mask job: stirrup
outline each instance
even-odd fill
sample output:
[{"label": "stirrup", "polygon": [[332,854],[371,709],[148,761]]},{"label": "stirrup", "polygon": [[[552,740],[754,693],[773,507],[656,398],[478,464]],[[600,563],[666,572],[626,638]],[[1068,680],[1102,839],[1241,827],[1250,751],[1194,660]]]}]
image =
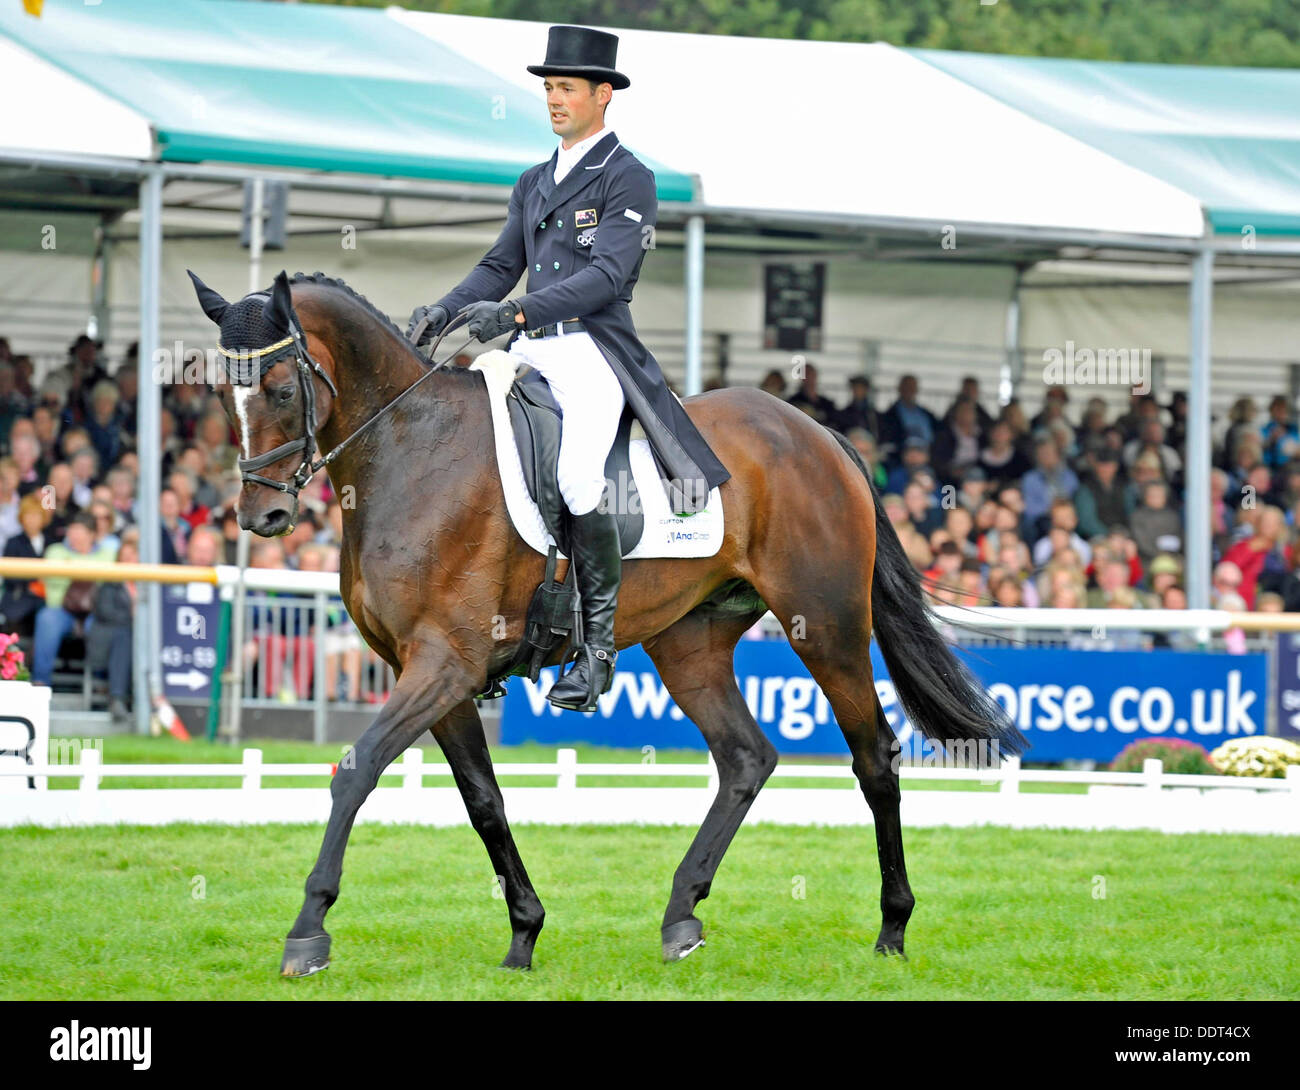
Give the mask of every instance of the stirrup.
[{"label": "stirrup", "polygon": [[[585,643],[575,654],[573,665],[567,673],[562,675],[548,693],[547,699],[553,706],[566,710],[585,712],[596,711],[599,697],[610,690],[616,666],[617,652],[593,648]],[[555,699],[555,688],[568,678],[583,664],[587,666],[586,688],[581,697],[582,703],[577,702],[578,696]],[[597,660],[608,665],[603,685],[599,692],[594,691]]]},{"label": "stirrup", "polygon": [[506,695],[507,691],[505,683],[505,677],[491,680],[484,690],[475,695],[474,699],[479,700],[487,700],[499,698]]}]

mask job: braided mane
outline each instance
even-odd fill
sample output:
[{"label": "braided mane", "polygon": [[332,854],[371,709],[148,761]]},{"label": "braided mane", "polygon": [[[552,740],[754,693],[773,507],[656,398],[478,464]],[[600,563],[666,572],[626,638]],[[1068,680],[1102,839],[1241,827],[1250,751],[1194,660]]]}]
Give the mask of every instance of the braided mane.
[{"label": "braided mane", "polygon": [[349,286],[341,279],[328,276],[322,272],[317,271],[309,275],[300,271],[294,273],[289,279],[289,284],[307,283],[339,289],[356,302],[369,314],[378,320],[394,333],[410,354],[424,366],[428,367],[428,362],[411,344],[403,332],[386,314],[353,288]]}]

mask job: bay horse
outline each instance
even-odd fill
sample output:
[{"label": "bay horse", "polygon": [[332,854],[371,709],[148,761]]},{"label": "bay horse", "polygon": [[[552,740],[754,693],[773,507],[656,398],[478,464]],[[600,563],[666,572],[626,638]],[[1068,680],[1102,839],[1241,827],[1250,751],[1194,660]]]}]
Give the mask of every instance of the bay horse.
[{"label": "bay horse", "polygon": [[[514,843],[474,698],[513,659],[545,561],[512,527],[497,467],[487,387],[481,373],[453,366],[434,370],[384,314],[339,279],[281,272],[272,290],[230,304],[192,275],[205,312],[220,325],[228,307],[257,307],[293,340],[294,351],[236,385],[223,374],[214,385],[243,449],[244,482],[237,506],[239,526],[264,537],[286,534],[297,520],[297,490],[310,476],[312,443],[332,452],[327,468],[335,493],[356,498],[343,506],[340,594],[363,639],[392,666],[397,679],[390,697],[333,777],[331,814],[300,912],[286,939],[282,976],[305,976],[330,964],[325,915],[338,897],[344,851],[356,814],[387,766],[429,730],[445,755],[468,812],[503,886],[512,936],[503,967],[529,969],[545,913]],[[902,706],[916,728],[938,744],[986,742],[997,755],[1018,754],[1028,743],[936,632],[922,589],[861,459],[848,441],[782,400],[756,388],[727,388],[683,399],[685,410],[732,476],[722,486],[725,539],[711,558],[626,560],[616,614],[616,647],[642,644],[675,702],[703,734],[719,770],[717,795],[675,874],[660,933],[663,959],[677,961],[703,944],[702,924],[695,915],[741,822],[778,761],[777,753],[751,714],[733,675],[733,652],[742,634],[770,608],[829,702],[852,757],[852,769],[873,815],[881,876],[881,926],[874,950],[900,956],[914,900],[906,872],[900,824],[899,749],[874,686],[868,646],[874,630]]]}]

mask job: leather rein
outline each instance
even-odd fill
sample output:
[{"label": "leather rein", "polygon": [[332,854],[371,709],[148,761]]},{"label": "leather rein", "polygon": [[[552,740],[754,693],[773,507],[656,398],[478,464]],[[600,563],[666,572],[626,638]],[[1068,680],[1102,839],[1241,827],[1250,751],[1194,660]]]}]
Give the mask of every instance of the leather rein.
[{"label": "leather rein", "polygon": [[[276,352],[291,343],[296,357],[299,388],[303,396],[304,434],[260,455],[237,462],[242,482],[262,485],[297,498],[299,492],[319,470],[326,467],[350,444],[432,374],[444,368],[447,362],[472,342],[472,336],[440,363],[432,365],[428,371],[367,420],[324,456],[313,461],[317,420],[313,373],[325,382],[334,398],[338,397],[337,389],[327,373],[310,354],[295,315],[290,323],[290,338],[253,353],[237,353],[218,348],[225,356],[246,360]],[[277,481],[255,472],[297,451],[302,451],[302,462],[290,481]],[[450,321],[431,346],[429,356],[430,361],[446,335],[468,318],[458,314]],[[414,328],[409,339],[416,346],[429,321],[426,316]]]}]

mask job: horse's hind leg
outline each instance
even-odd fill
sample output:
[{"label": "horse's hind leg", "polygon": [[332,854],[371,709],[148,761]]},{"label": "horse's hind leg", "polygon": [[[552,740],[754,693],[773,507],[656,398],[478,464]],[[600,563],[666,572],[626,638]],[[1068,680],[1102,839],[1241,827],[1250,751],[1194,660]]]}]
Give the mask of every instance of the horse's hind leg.
[{"label": "horse's hind leg", "polygon": [[[860,724],[843,728],[852,754],[854,771],[873,814],[882,880],[881,893],[882,927],[875,946],[876,952],[884,954],[904,954],[904,932],[914,905],[914,898],[908,882],[902,842],[899,777],[897,772],[898,748],[877,696],[873,691],[875,711],[874,730]],[[868,683],[875,690],[867,666]],[[841,712],[835,708],[837,720]]]},{"label": "horse's hind leg", "polygon": [[693,913],[699,902],[708,896],[713,879],[725,853],[753,801],[777,763],[777,753],[754,720],[735,681],[733,662],[734,645],[759,614],[727,615],[695,611],[643,644],[675,702],[702,732],[719,770],[719,789],[710,810],[676,872],[662,928],[663,957],[667,961],[679,961],[702,943],[702,925]]},{"label": "horse's hind leg", "polygon": [[473,700],[466,700],[431,728],[448,761],[472,823],[484,843],[497,876],[502,883],[512,928],[512,942],[502,968],[530,969],[534,945],[543,924],[544,910],[532,886],[516,847],[506,817],[502,795],[494,774],[478,710]]},{"label": "horse's hind leg", "polygon": [[[902,840],[897,746],[875,690],[869,655],[869,619],[860,622],[851,603],[843,603],[836,611],[838,615],[824,620],[806,615],[790,642],[826,696],[851,752],[853,770],[873,815],[881,874],[882,927],[874,948],[881,954],[903,954],[904,932],[915,903],[907,878]],[[778,604],[772,608],[789,633],[795,615]]]}]

